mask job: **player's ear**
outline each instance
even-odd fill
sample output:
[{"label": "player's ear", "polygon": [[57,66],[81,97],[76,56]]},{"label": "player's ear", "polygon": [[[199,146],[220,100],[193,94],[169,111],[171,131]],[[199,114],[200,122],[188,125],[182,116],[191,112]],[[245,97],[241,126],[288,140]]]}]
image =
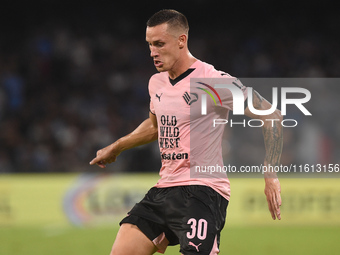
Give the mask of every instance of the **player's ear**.
[{"label": "player's ear", "polygon": [[179,48],[181,49],[186,45],[187,39],[187,35],[183,34],[179,36],[178,41]]}]

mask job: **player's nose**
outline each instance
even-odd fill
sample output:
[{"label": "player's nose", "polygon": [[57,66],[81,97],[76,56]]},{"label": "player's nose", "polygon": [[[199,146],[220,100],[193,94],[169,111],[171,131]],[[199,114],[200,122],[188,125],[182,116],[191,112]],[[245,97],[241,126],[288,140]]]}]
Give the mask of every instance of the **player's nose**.
[{"label": "player's nose", "polygon": [[150,47],[150,55],[152,58],[158,56],[158,52],[156,51],[155,47]]}]

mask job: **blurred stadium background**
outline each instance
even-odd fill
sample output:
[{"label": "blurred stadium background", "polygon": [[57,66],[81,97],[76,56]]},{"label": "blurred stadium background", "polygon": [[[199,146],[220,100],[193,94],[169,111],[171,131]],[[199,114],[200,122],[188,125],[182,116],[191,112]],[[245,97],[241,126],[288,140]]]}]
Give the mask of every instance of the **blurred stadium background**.
[{"label": "blurred stadium background", "polygon": [[[53,1],[45,2],[41,1],[22,3],[18,1],[5,1],[1,9],[0,26],[1,30],[0,41],[0,254],[9,255],[20,254],[108,254],[117,229],[117,222],[157,179],[160,162],[157,143],[122,153],[116,163],[104,171],[88,165],[97,150],[131,131],[148,116],[149,98],[147,90],[148,79],[155,71],[145,39],[145,22],[155,12],[163,8],[174,8],[184,13],[188,18],[190,26],[189,48],[194,56],[237,77],[338,78],[340,73],[340,39],[337,35],[340,30],[340,21],[336,8],[318,1],[286,1],[281,4],[263,0],[241,1],[227,3],[200,0],[166,4],[154,1],[134,3],[125,7],[115,1],[86,3]],[[223,233],[222,254],[337,254],[336,238],[340,233],[340,187],[337,173],[326,179],[309,178],[305,179],[285,178],[281,181],[283,192],[282,222],[272,222],[266,208],[266,203],[263,193],[263,180],[238,178],[232,180],[233,196],[228,213],[227,225]],[[334,85],[329,87],[315,83],[309,87],[312,94],[312,118],[301,119],[297,128],[285,129],[282,164],[303,163],[339,164],[340,121],[338,117],[340,86]],[[228,129],[226,133],[226,158],[237,164],[250,164],[263,158],[261,131],[246,129]],[[173,248],[166,254],[178,254],[178,248]],[[265,88],[255,88],[267,97]],[[240,155],[249,155],[249,162]]]}]

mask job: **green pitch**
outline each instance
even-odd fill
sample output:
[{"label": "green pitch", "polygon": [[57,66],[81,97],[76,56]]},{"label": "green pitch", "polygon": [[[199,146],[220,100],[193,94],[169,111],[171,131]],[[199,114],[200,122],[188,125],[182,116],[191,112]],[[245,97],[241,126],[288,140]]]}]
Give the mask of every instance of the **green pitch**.
[{"label": "green pitch", "polygon": [[[259,226],[253,227],[246,227],[226,226],[222,234],[221,243],[221,254],[233,254],[270,255],[274,254],[278,255],[297,254],[303,255],[322,254],[338,254],[338,245],[337,239],[340,235],[340,227],[263,227]],[[1,226],[0,229],[0,255],[15,255],[19,254],[32,255],[48,254],[51,255],[70,254],[75,255],[99,255],[101,254],[108,255],[113,241],[117,232],[118,228],[89,228],[59,227],[55,226],[43,227],[28,227],[24,228],[6,227]],[[169,247],[166,253],[167,255],[178,254],[179,247]]]}]

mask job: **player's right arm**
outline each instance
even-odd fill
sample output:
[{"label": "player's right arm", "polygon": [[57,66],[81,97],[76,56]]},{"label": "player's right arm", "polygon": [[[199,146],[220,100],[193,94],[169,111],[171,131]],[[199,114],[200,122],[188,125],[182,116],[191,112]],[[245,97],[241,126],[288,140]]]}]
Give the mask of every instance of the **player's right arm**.
[{"label": "player's right arm", "polygon": [[108,164],[116,161],[116,157],[123,151],[157,140],[158,136],[157,120],[155,115],[149,112],[149,118],[142,122],[134,131],[127,135],[119,139],[115,142],[104,148],[97,151],[96,157],[90,162],[90,165],[98,164],[97,165],[102,168],[105,168],[107,163]]}]

